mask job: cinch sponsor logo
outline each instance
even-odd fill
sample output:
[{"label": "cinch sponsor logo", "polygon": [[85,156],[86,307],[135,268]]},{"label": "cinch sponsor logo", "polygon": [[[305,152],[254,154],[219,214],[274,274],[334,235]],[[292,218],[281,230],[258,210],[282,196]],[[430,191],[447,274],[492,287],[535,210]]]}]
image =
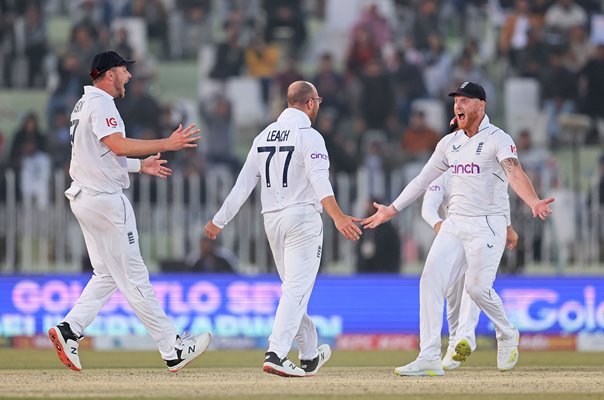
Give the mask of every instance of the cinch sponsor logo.
[{"label": "cinch sponsor logo", "polygon": [[470,164],[455,164],[450,166],[451,169],[454,174],[480,174],[480,168],[478,164],[472,163]]},{"label": "cinch sponsor logo", "polygon": [[320,153],[312,153],[310,156],[312,160],[316,159],[329,160],[328,155]]},{"label": "cinch sponsor logo", "polygon": [[432,185],[427,188],[428,191],[440,191],[441,189],[442,188],[438,185]]}]

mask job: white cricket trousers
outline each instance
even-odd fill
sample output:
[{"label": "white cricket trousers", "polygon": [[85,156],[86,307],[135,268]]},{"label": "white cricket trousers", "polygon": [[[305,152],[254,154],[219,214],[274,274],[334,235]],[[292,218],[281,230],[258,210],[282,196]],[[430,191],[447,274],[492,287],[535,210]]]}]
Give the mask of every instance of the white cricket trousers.
[{"label": "white cricket trousers", "polygon": [[[446,296],[447,306],[447,318],[449,329],[449,333],[448,348],[453,350],[458,342],[462,339],[467,339],[473,352],[476,348],[476,342],[475,331],[478,323],[481,310],[471,298],[468,293],[464,288],[465,282],[465,273],[448,291]],[[451,263],[452,270],[456,268],[466,271],[467,267],[463,247],[460,245],[450,253],[450,257],[442,262],[447,263]]]},{"label": "white cricket trousers", "polygon": [[149,278],[149,273],[140,253],[135,217],[133,209],[127,197],[121,192],[113,194],[91,194],[81,191],[70,203],[72,211],[79,222],[83,233],[94,273],[72,310],[67,315],[64,320],[69,323],[75,334],[81,335],[85,329],[96,317],[103,306],[118,288],[158,346],[163,359],[170,360],[178,358],[175,349],[176,332],[173,325],[165,313],[154,293]]},{"label": "white cricket trousers", "polygon": [[[492,287],[505,246],[507,223],[505,216],[486,216],[474,217],[451,215],[442,223],[440,232],[436,237],[429,252],[420,282],[420,358],[431,360],[441,358],[441,336],[443,316],[444,300],[448,293],[462,277],[465,271],[465,290],[470,297],[495,325],[498,338],[507,339],[514,337],[515,331],[505,314],[502,301]],[[459,259],[459,249],[463,249],[468,269],[464,271],[462,264],[448,262],[455,253]]]},{"label": "white cricket trousers", "polygon": [[275,352],[280,358],[286,357],[295,339],[299,352],[299,358],[306,360],[314,359],[318,354],[318,337],[316,329],[307,312],[307,306],[319,268],[322,250],[323,230],[321,215],[313,206],[299,206],[276,212],[264,214],[265,231],[274,257],[278,273],[282,282],[282,292],[277,309],[273,326],[272,333],[269,338],[269,351]]}]

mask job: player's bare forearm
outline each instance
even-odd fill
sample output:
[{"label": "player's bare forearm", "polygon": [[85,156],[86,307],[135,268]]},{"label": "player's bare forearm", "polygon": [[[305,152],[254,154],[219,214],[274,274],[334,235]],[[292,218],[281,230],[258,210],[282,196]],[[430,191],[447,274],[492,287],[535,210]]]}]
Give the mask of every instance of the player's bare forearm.
[{"label": "player's bare forearm", "polygon": [[365,229],[372,229],[388,221],[398,214],[398,211],[393,205],[387,206],[374,202],[373,204],[377,209],[376,213],[367,218],[363,220],[362,224]]},{"label": "player's bare forearm", "polygon": [[508,158],[501,161],[501,165],[507,175],[510,185],[517,195],[530,207],[533,212],[533,217],[538,217],[543,220],[549,216],[552,212],[548,205],[555,200],[552,198],[540,199],[535,190],[530,180],[520,165],[517,159],[513,158]]},{"label": "player's bare forearm", "polygon": [[105,137],[101,140],[112,152],[118,156],[136,157],[168,151],[174,151],[186,148],[193,148],[198,145],[194,142],[200,139],[200,136],[194,136],[201,131],[195,128],[194,124],[184,128],[180,124],[178,129],[173,132],[170,137],[161,139],[145,140],[126,138],[119,132]]},{"label": "player's bare forearm", "polygon": [[361,219],[344,214],[337,203],[335,196],[331,195],[326,197],[321,200],[321,204],[325,210],[332,219],[336,227],[341,234],[349,240],[358,240],[363,233],[356,223],[361,222]]}]

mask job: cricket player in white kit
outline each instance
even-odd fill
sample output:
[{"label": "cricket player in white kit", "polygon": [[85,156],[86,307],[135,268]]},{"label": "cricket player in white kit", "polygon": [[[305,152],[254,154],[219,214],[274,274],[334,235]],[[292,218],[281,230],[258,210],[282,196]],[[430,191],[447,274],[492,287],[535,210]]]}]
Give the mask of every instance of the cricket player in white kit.
[{"label": "cricket player in white kit", "polygon": [[[71,114],[71,132],[72,154],[70,173],[73,182],[65,194],[70,201],[71,208],[81,227],[93,269],[93,275],[75,305],[59,325],[49,329],[49,336],[62,362],[72,370],[81,371],[77,344],[86,329],[118,288],[158,346],[161,355],[170,371],[177,372],[206,350],[210,342],[210,335],[205,333],[197,337],[179,336],[154,294],[149,278],[149,274],[140,253],[139,240],[133,208],[123,192],[130,184],[128,173],[144,173],[162,178],[170,177],[171,171],[160,157],[160,152],[195,147],[199,130],[192,125],[184,129],[180,126],[168,138],[153,140],[126,139],[125,127],[113,99],[125,97],[125,84],[132,78],[127,67],[135,61],[125,60],[115,52],[107,51],[96,55],[92,61],[90,74],[94,85],[84,87],[84,93]],[[126,158],[128,156],[143,156],[155,154],[142,160]]]},{"label": "cricket player in white kit", "polygon": [[[446,353],[442,360],[442,366],[444,370],[451,370],[457,368],[476,348],[475,330],[479,319],[480,309],[464,289],[465,273],[456,281],[446,293],[447,307],[447,318],[449,330],[449,339]],[[452,170],[448,170],[431,184],[426,191],[422,204],[422,217],[438,234],[442,224],[448,213],[451,185]],[[441,268],[446,273],[457,268],[465,272],[467,268],[464,250],[460,243],[456,248],[450,248],[449,257],[440,262],[449,263],[449,267]],[[511,250],[517,246],[518,236],[510,222],[509,206],[506,216],[508,223],[506,235],[506,247]]]},{"label": "cricket player in white kit", "polygon": [[478,83],[464,82],[456,91],[450,94],[454,99],[454,113],[458,121],[459,129],[440,140],[433,154],[418,176],[412,180],[389,207],[376,203],[377,212],[363,221],[364,228],[373,228],[392,218],[424,193],[429,184],[446,171],[452,170],[451,191],[448,217],[444,220],[427,257],[420,283],[420,353],[417,359],[410,364],[396,368],[395,373],[402,376],[443,375],[441,359],[441,336],[444,301],[447,292],[460,277],[460,269],[443,263],[450,255],[451,250],[461,245],[464,249],[467,266],[465,289],[473,300],[496,326],[498,348],[497,365],[501,371],[511,370],[518,361],[519,333],[505,315],[502,302],[492,286],[506,242],[506,208],[509,202],[507,191],[508,181],[512,188],[525,203],[530,206],[534,216],[544,219],[552,213],[549,205],[554,199],[540,199],[518,161],[515,145],[511,137],[490,122],[485,112],[486,96],[484,89]]},{"label": "cricket player in white kit", "polygon": [[[323,227],[320,213],[324,207],[338,229],[348,240],[358,240],[361,230],[355,223],[361,220],[343,214],[335,199],[329,179],[329,158],[322,135],[311,127],[317,115],[322,98],[318,96],[316,88],[310,82],[296,81],[289,86],[287,96],[288,105],[275,122],[266,127],[254,140],[244,165],[234,186],[220,209],[206,225],[205,232],[213,240],[234,217],[259,181],[261,186],[261,200],[265,229],[279,275],[282,281],[282,293],[277,310],[263,366],[265,372],[287,377],[298,377],[315,375],[319,369],[330,357],[332,351],[328,345],[318,346],[318,337],[316,329],[307,312],[307,306],[318,271],[322,252]],[[297,344],[301,366],[296,365],[286,357],[294,340]]]}]

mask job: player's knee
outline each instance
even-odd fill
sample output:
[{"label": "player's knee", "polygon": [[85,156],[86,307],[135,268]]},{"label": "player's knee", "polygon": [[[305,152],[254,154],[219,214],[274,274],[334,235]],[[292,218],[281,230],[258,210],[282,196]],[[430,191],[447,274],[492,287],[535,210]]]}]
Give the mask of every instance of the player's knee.
[{"label": "player's knee", "polygon": [[488,294],[489,287],[485,286],[487,285],[482,285],[478,283],[471,285],[470,286],[466,285],[466,291],[472,300],[477,303],[480,303],[480,300],[485,297],[484,296]]}]

